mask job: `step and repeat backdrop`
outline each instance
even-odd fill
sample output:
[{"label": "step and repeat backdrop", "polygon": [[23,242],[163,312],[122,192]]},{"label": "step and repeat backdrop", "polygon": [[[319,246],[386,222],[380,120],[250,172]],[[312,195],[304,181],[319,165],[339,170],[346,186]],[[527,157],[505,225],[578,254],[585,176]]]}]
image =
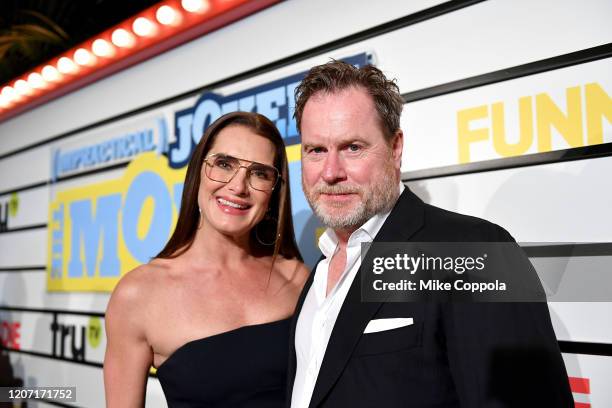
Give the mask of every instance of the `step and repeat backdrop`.
[{"label": "step and repeat backdrop", "polygon": [[[283,51],[259,66],[244,60],[237,74],[207,78],[206,66],[193,89],[106,116],[60,132],[48,133],[59,125],[43,120],[22,125],[19,121],[36,120],[36,110],[0,125],[0,339],[0,379],[6,384],[37,386],[77,386],[77,406],[104,407],[102,369],[105,345],[104,314],[110,293],[123,274],[156,255],[169,237],[177,219],[187,162],[206,127],[223,113],[238,110],[261,112],[275,122],[287,145],[296,238],[309,266],[318,258],[316,239],[321,229],[301,193],[300,140],[293,116],[293,91],[309,67],[335,58],[359,65],[372,63],[397,80],[405,100],[402,125],[405,135],[401,177],[424,201],[447,209],[485,218],[504,226],[523,245],[542,277],[551,301],[549,308],[567,367],[577,407],[612,407],[612,248],[612,172],[612,26],[608,22],[612,9],[610,1],[515,1],[491,0],[458,2],[422,1],[405,7],[378,17],[376,26],[360,23],[357,29],[312,45],[307,42],[308,33],[291,31],[292,21],[277,21],[278,36],[304,46],[290,54],[291,44],[277,45]],[[223,49],[224,30],[235,30],[247,36],[251,26],[281,16],[304,14],[316,19],[312,3],[298,1],[281,4],[216,33],[216,54],[207,54],[211,64],[223,67],[225,54],[240,55],[241,50]],[[165,406],[165,399],[152,368],[147,388],[147,406]],[[341,17],[347,8],[340,3],[329,7],[327,21]],[[195,41],[184,54],[184,63],[205,44]],[[354,14],[370,12],[365,5],[350,5]],[[58,403],[38,402],[35,406],[54,406]],[[166,58],[165,53],[147,64]],[[62,115],[79,116],[77,110]],[[97,107],[80,106],[85,112]]]}]

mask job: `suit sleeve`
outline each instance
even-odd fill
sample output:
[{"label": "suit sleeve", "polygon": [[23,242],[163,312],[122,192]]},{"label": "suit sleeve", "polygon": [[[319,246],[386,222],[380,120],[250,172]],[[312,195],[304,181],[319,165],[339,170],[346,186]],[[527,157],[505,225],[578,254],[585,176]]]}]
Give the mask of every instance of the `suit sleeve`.
[{"label": "suit sleeve", "polygon": [[[565,367],[551,322],[546,301],[538,302],[512,302],[496,303],[492,302],[456,303],[450,302],[439,305],[449,366],[460,402],[463,407],[574,407],[573,400]],[[491,223],[488,240],[496,242],[514,242],[513,238],[502,228]]]}]

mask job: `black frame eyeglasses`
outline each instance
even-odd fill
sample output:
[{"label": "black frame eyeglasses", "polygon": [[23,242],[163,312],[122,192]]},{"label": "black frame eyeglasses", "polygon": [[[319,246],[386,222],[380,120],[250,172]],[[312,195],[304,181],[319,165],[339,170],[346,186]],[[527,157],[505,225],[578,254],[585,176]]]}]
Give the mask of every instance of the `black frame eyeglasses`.
[{"label": "black frame eyeglasses", "polygon": [[[252,161],[235,157],[221,153],[209,154],[204,160],[205,166],[205,174],[209,179],[217,182],[226,183],[230,182],[235,176],[241,168],[245,168],[247,172],[247,179],[250,187],[256,190],[269,192],[274,190],[275,186],[278,184],[278,180],[281,179],[279,171],[275,167]],[[240,162],[245,162],[250,163],[247,167]]]}]

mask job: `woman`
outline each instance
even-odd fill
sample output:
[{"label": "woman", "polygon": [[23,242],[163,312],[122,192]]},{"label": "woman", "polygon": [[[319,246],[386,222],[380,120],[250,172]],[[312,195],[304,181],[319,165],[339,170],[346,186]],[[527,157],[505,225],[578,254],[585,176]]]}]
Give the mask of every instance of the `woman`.
[{"label": "woman", "polygon": [[169,406],[284,407],[289,321],[308,273],[296,245],[291,216],[287,158],[283,141],[274,124],[261,114],[237,112],[222,116],[208,128],[194,152],[188,167],[176,229],[166,246],[150,263],[140,266],[123,277],[112,294],[106,314],[107,345],[104,366],[107,407],[142,407],[150,365],[155,366]]}]

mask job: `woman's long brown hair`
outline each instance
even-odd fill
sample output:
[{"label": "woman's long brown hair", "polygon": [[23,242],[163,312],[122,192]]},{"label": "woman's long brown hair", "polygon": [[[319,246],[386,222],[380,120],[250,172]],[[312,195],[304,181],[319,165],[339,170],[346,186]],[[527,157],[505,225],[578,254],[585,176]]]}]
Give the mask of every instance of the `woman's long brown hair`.
[{"label": "woman's long brown hair", "polygon": [[[281,178],[278,182],[272,194],[270,201],[270,220],[276,220],[276,240],[274,246],[263,245],[256,239],[255,234],[256,226],[251,232],[251,244],[258,254],[271,254],[274,260],[278,254],[288,259],[294,258],[303,261],[296,243],[293,227],[288,176],[288,163],[284,143],[280,134],[274,123],[261,114],[247,112],[233,112],[222,116],[209,126],[198,144],[189,162],[182,195],[181,205],[176,227],[169,241],[156,258],[175,258],[189,249],[194,241],[200,218],[199,210],[197,201],[203,162],[219,132],[228,126],[233,125],[244,126],[255,133],[271,141],[275,147],[275,166],[279,171]],[[270,222],[265,219],[260,222]]]}]

